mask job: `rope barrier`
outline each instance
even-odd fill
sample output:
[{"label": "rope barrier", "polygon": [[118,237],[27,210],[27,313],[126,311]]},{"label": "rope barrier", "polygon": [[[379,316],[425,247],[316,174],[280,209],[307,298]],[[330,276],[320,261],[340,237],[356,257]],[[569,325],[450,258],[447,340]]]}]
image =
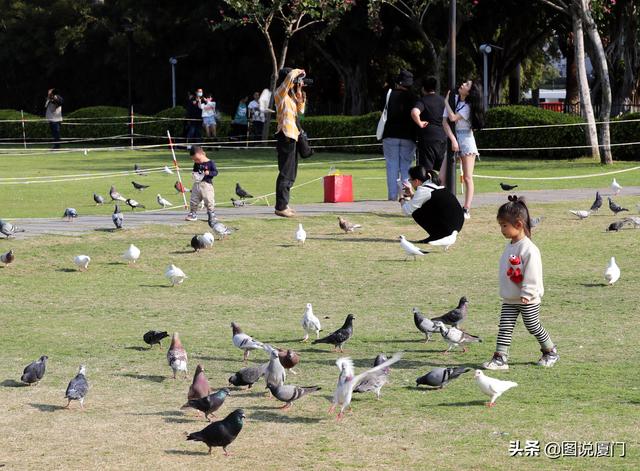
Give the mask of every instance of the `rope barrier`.
[{"label": "rope barrier", "polygon": [[640,169],[640,166],[636,166],[631,168],[593,174],[570,176],[544,177],[523,177],[501,176],[494,176],[474,174],[473,177],[475,178],[494,179],[517,180],[529,180],[538,181],[559,180],[580,179],[598,177],[611,175],[623,173],[633,171]]}]

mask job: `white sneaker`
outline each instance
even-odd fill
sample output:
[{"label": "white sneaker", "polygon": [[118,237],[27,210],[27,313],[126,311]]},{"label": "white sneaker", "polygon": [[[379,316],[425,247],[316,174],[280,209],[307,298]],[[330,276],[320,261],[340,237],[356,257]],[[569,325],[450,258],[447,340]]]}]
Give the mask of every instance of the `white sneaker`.
[{"label": "white sneaker", "polygon": [[463,212],[464,218],[465,220],[469,220],[471,218],[469,209],[467,208],[463,208]]},{"label": "white sneaker", "polygon": [[498,353],[494,353],[493,358],[488,362],[483,363],[482,365],[484,369],[493,370],[508,370],[509,368],[506,357],[505,355]]},{"label": "white sneaker", "polygon": [[194,213],[188,213],[186,217],[185,218],[186,221],[197,221],[197,215]]},{"label": "white sneaker", "polygon": [[543,354],[541,358],[536,365],[540,366],[547,367],[552,367],[556,363],[559,358],[556,347],[553,347],[552,351],[546,352],[541,350]]}]

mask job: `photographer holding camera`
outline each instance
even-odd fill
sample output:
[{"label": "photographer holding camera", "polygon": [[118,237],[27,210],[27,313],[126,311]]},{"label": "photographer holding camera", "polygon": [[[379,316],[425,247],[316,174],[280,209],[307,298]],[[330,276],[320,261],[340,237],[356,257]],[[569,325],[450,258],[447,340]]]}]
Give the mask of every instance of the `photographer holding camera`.
[{"label": "photographer holding camera", "polygon": [[302,88],[311,82],[305,78],[306,72],[302,69],[283,68],[279,72],[277,87],[274,98],[277,114],[276,148],[277,152],[279,173],[276,182],[276,197],[275,214],[282,217],[295,217],[295,211],[289,205],[290,190],[294,183],[297,175],[298,155],[296,146],[300,135],[300,130],[297,124],[299,113],[303,114],[305,110],[306,95]]},{"label": "photographer holding camera", "polygon": [[62,110],[63,98],[58,94],[56,88],[48,89],[47,97],[45,103],[45,117],[49,124],[54,142],[53,149],[60,149],[60,139],[61,141],[60,133],[61,123],[63,119],[62,116]]}]

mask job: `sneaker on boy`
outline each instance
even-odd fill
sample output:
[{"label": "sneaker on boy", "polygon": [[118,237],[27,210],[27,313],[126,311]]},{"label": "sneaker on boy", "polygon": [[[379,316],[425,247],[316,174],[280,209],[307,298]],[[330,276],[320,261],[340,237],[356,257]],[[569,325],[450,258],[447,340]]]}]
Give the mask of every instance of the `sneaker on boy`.
[{"label": "sneaker on boy", "polygon": [[508,370],[509,368],[507,361],[506,355],[496,352],[495,352],[491,360],[482,364],[483,368],[490,370]]},{"label": "sneaker on boy", "polygon": [[197,216],[195,213],[191,212],[190,213],[189,212],[185,218],[186,221],[197,221]]},{"label": "sneaker on boy", "polygon": [[536,365],[547,367],[552,367],[556,363],[559,358],[555,345],[551,350],[546,352],[544,350],[540,350],[543,354],[541,358]]}]

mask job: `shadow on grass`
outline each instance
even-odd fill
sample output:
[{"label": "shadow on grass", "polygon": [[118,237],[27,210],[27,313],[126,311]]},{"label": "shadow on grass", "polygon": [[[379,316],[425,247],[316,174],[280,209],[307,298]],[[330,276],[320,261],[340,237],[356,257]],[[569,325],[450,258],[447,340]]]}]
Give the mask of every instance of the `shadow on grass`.
[{"label": "shadow on grass", "polygon": [[245,407],[245,410],[249,409],[253,411],[249,417],[252,420],[265,422],[288,423],[316,424],[322,421],[322,418],[300,417],[289,415],[295,407],[294,405],[289,411],[274,412],[279,410],[279,407],[271,407],[257,406],[255,407]]},{"label": "shadow on grass", "polygon": [[461,407],[479,405],[485,406],[485,401],[481,400],[473,400],[475,401],[457,402],[448,402],[450,403],[445,402],[438,404],[435,405],[437,406],[446,406]]},{"label": "shadow on grass", "polygon": [[94,231],[99,232],[103,232],[112,233],[117,231],[118,230],[114,227],[115,228],[95,228]]},{"label": "shadow on grass", "polygon": [[406,386],[405,389],[416,391],[440,391],[444,388],[439,387],[421,386],[423,387],[413,386]]},{"label": "shadow on grass", "polygon": [[[238,357],[230,358],[218,357],[203,355],[194,355],[190,355],[193,360],[213,361],[232,362],[236,362],[240,360]],[[257,366],[261,363],[257,363],[253,365],[249,363],[249,364],[245,366]],[[250,362],[254,360],[250,359]],[[265,363],[264,360],[262,363]],[[244,366],[240,367],[243,368]]]},{"label": "shadow on grass", "polygon": [[127,373],[119,375],[122,376],[127,377],[135,379],[144,380],[157,383],[161,383],[161,382],[165,381],[166,377],[165,376],[155,375],[146,375],[138,374]]},{"label": "shadow on grass", "polygon": [[152,348],[148,348],[139,346],[127,346],[129,347],[124,347],[125,349],[139,351],[150,351],[151,349]]},{"label": "shadow on grass", "polygon": [[129,415],[142,416],[151,416],[174,417],[183,417],[184,413],[180,411],[172,410],[168,411],[162,411],[146,413],[132,413]]},{"label": "shadow on grass", "polygon": [[197,253],[193,250],[183,250],[179,251],[175,251],[169,253],[178,255],[185,254],[190,254]]},{"label": "shadow on grass", "polygon": [[198,452],[200,451],[180,450],[175,450],[171,449],[173,450],[165,450],[166,455],[167,454],[174,455],[195,456],[208,456],[209,454],[208,452],[204,451]]},{"label": "shadow on grass", "polygon": [[59,410],[63,410],[66,408],[65,407],[58,405],[47,404],[33,403],[29,403],[30,406],[39,410],[42,412],[54,412]]},{"label": "shadow on grass", "polygon": [[[186,418],[168,417],[164,417],[163,420],[167,423],[174,423],[179,424],[192,423],[197,421],[195,416],[192,418]],[[199,421],[202,422],[206,426],[209,422]]]},{"label": "shadow on grass", "polygon": [[71,273],[80,272],[80,270],[68,268],[60,268],[55,271],[67,273]]},{"label": "shadow on grass", "polygon": [[[391,372],[395,369],[402,370],[408,369],[423,368],[425,363],[421,361],[407,360],[403,359],[390,366]],[[352,359],[355,368],[369,369],[373,367],[374,358]],[[305,360],[305,363],[312,363],[330,366],[335,366],[336,358],[330,359],[313,359]]]},{"label": "shadow on grass", "polygon": [[173,286],[164,284],[152,284],[154,285],[148,284],[141,284],[140,287],[155,288],[173,288]]},{"label": "shadow on grass", "polygon": [[335,235],[337,236],[325,237],[307,237],[307,240],[322,240],[326,241],[347,242],[364,242],[387,243],[394,243],[398,242],[398,239],[379,238],[371,237],[350,237],[346,234]]},{"label": "shadow on grass", "polygon": [[3,387],[28,387],[28,385],[21,382],[16,381],[12,379],[9,379],[5,380],[1,383],[0,384]]},{"label": "shadow on grass", "polygon": [[605,283],[583,283],[581,284],[583,287],[592,288],[600,287],[604,287],[609,286]]}]

